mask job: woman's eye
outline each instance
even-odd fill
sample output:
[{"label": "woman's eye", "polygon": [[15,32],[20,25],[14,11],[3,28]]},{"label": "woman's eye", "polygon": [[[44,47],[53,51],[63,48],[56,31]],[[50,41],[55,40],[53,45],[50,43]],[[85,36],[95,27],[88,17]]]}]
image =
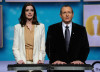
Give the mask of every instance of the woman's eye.
[{"label": "woman's eye", "polygon": [[30,11],[35,11],[33,9]]},{"label": "woman's eye", "polygon": [[29,11],[27,8],[25,11]]}]

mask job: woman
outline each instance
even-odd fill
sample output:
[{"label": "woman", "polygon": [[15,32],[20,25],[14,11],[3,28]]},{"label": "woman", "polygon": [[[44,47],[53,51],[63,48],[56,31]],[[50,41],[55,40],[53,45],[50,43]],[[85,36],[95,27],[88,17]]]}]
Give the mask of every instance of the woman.
[{"label": "woman", "polygon": [[16,60],[18,64],[37,64],[42,63],[44,62],[45,54],[45,28],[43,24],[42,24],[37,21],[37,17],[35,7],[30,3],[26,3],[23,8],[22,11],[19,21],[20,21],[20,24],[15,25],[14,33],[14,37],[13,50],[14,55]]}]

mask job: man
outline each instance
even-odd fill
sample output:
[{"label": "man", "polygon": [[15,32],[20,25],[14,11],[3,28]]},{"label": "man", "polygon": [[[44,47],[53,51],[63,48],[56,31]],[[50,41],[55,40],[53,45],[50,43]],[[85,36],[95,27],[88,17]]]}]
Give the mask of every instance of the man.
[{"label": "man", "polygon": [[[87,33],[86,32],[85,27],[79,25],[72,22],[72,19],[74,15],[73,10],[69,5],[65,5],[61,8],[60,13],[60,17],[62,18],[62,22],[49,26],[47,34],[46,49],[47,54],[50,61],[50,64],[84,64],[89,52],[89,45],[87,37]],[[56,72],[58,72],[57,70]]]}]

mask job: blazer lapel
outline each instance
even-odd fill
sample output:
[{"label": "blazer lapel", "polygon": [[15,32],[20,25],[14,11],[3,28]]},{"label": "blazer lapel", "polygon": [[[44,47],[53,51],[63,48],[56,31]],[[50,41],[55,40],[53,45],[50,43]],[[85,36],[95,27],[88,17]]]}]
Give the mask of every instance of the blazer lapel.
[{"label": "blazer lapel", "polygon": [[22,32],[22,48],[25,48],[23,50],[26,56],[25,45],[25,41],[24,32],[24,28],[23,26],[21,30]]},{"label": "blazer lapel", "polygon": [[[24,28],[23,26],[20,30],[22,41],[22,46],[24,55],[26,56],[25,45],[25,39],[24,32]],[[36,47],[37,43],[36,45],[37,41],[36,43],[37,39],[37,35],[38,31],[37,33],[38,29],[37,30],[38,26],[39,25],[35,25],[34,28],[34,45],[35,47],[33,49],[34,53],[33,51],[33,56],[36,51],[37,45]]]},{"label": "blazer lapel", "polygon": [[36,42],[37,43],[38,43],[37,40],[37,35],[38,31],[37,33],[38,29],[38,25],[35,25],[34,28],[34,44],[33,53],[35,53],[37,46]]}]

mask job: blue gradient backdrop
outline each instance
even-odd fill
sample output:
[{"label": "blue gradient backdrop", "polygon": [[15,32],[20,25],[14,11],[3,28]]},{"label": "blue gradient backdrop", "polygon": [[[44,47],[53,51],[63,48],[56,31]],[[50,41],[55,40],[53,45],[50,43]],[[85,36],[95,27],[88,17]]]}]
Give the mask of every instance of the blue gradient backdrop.
[{"label": "blue gradient backdrop", "polygon": [[[13,61],[15,60],[13,55],[12,48],[13,43],[14,31],[14,25],[19,23],[18,19],[19,19],[24,3],[17,3],[19,2],[13,3],[7,3],[3,1],[3,2],[0,3],[1,6],[2,4],[3,8],[3,48],[0,48],[0,61]],[[83,25],[83,5],[88,4],[100,4],[100,2],[96,3],[89,3],[81,1],[81,2],[56,2],[52,3],[54,2],[38,3],[32,3],[35,5],[37,13],[38,21],[44,24],[45,24],[45,29],[46,33],[45,31],[46,35],[47,35],[48,26],[61,21],[61,19],[59,15],[60,12],[60,8],[64,5],[66,4],[71,5],[74,11],[74,15],[73,22],[77,23],[81,25]],[[95,47],[91,48],[90,47],[90,52],[88,58],[86,59],[91,60],[100,60],[100,47],[97,48]],[[47,56],[46,55],[45,60],[48,60]]]}]

